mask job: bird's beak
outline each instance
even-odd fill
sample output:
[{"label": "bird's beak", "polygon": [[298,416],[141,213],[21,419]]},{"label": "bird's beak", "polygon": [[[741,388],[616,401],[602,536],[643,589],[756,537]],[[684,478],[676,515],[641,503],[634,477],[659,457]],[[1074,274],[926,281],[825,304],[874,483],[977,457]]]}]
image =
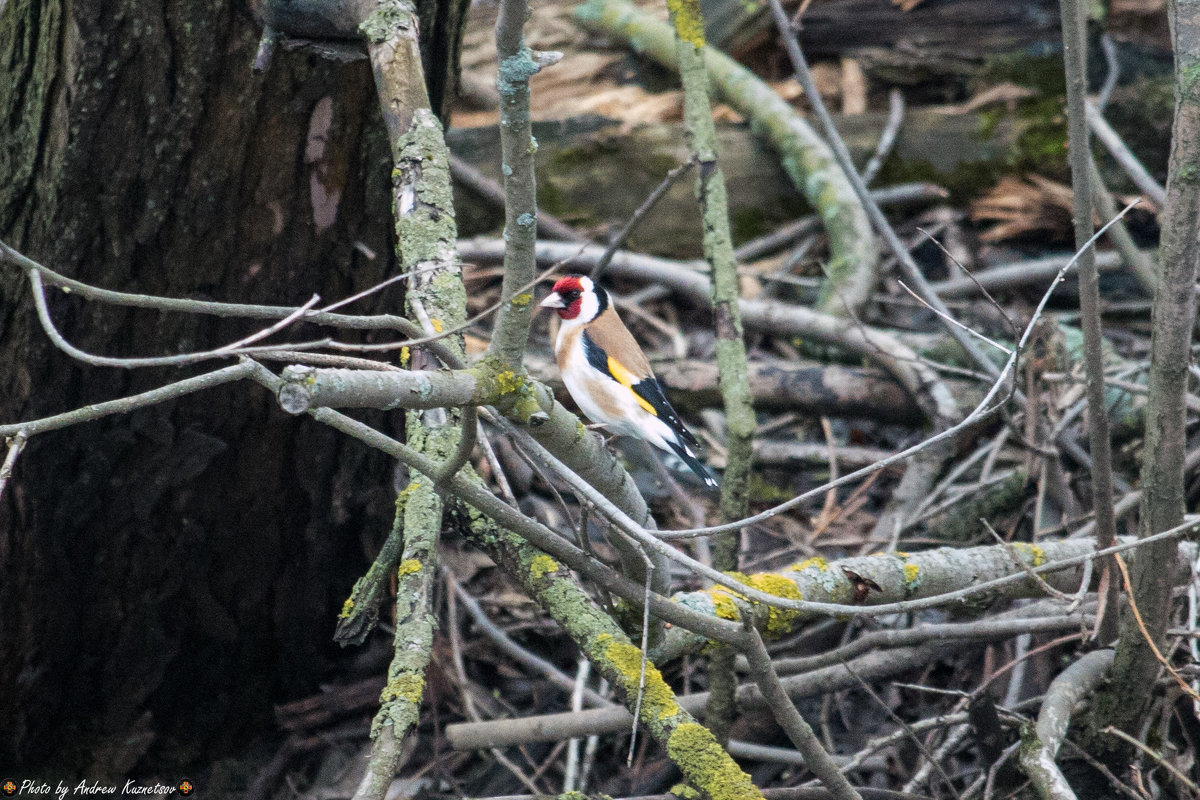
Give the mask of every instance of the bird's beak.
[{"label": "bird's beak", "polygon": [[551,292],[539,305],[538,307],[554,309],[565,308],[566,306],[561,296],[556,292]]}]

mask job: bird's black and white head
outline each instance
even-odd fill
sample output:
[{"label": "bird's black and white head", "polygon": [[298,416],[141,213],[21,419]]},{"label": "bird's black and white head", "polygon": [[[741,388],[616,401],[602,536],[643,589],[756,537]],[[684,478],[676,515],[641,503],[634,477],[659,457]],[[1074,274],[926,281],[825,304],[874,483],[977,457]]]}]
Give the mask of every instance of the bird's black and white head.
[{"label": "bird's black and white head", "polygon": [[568,275],[561,278],[554,284],[552,292],[540,303],[541,307],[554,309],[561,319],[566,323],[585,324],[594,320],[609,307],[609,299],[605,290],[593,282],[590,277],[578,275]]}]

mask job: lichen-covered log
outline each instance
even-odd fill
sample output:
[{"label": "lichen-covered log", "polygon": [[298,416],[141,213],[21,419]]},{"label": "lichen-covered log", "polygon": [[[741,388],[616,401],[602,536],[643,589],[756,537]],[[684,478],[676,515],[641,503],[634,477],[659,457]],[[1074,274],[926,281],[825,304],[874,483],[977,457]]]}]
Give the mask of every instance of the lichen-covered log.
[{"label": "lichen-covered log", "polygon": [[[532,123],[536,140],[537,194],[539,207],[585,230],[616,224],[628,218],[673,166],[689,159],[680,123],[646,123],[631,130],[610,120],[587,117]],[[969,196],[989,186],[996,174],[1004,174],[1030,121],[1001,111],[953,113],[937,108],[911,108],[907,113],[889,163],[903,180],[912,177],[937,184]],[[767,233],[807,212],[809,206],[789,179],[772,147],[744,125],[718,124],[716,131],[718,149],[726,179],[735,245]],[[691,188],[683,180],[672,187],[627,240],[632,250],[673,257],[699,257],[703,231]],[[503,178],[497,126],[450,129],[447,136],[452,152],[497,182]],[[456,211],[462,235],[473,236],[498,230],[503,223],[503,210],[466,189],[456,189]],[[837,118],[838,127],[857,161],[865,160],[873,150],[886,121],[886,113],[871,112]],[[612,170],[613,161],[625,168]]]},{"label": "lichen-covered log", "polygon": [[[1020,543],[972,548],[941,548],[913,553],[895,552],[830,561],[813,557],[782,571],[735,576],[761,591],[787,599],[869,606],[932,597],[1005,576],[1019,575],[1028,568],[1095,552],[1095,542],[1085,538],[1035,544]],[[740,619],[735,593],[721,586],[705,590],[677,594],[674,600],[690,608],[728,620]],[[755,604],[756,626],[766,637],[781,637],[812,616],[807,613]],[[1031,576],[1000,589],[949,603],[947,607],[985,605],[999,597],[1013,598],[1042,596],[1046,593]],[[673,628],[659,656],[660,660],[704,647],[704,639]],[[1073,592],[1079,588],[1083,565],[1076,565],[1042,575],[1047,584],[1061,591]],[[1168,577],[1176,582],[1182,575],[1178,569]]]}]

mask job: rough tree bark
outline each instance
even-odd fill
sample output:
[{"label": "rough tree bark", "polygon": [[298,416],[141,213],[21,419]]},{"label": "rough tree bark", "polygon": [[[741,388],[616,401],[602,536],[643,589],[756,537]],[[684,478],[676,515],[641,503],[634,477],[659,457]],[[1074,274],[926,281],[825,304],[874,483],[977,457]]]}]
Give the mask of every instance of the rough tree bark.
[{"label": "rough tree bark", "polygon": [[[1196,314],[1196,300],[1193,288],[1200,265],[1200,238],[1196,235],[1200,210],[1200,182],[1197,175],[1200,142],[1200,1],[1174,0],[1167,5],[1175,52],[1176,103],[1166,200],[1162,221],[1160,269],[1152,311],[1151,367],[1148,378],[1149,400],[1146,413],[1141,512],[1139,534],[1143,537],[1179,524],[1185,512],[1186,399],[1192,330]],[[1093,731],[1111,725],[1136,734],[1150,702],[1160,664],[1128,606],[1123,609],[1111,683],[1093,705],[1091,724]],[[1149,635],[1161,651],[1171,616],[1172,588],[1163,567],[1172,556],[1159,544],[1146,546],[1144,556],[1132,570],[1131,592]],[[1124,761],[1125,746],[1105,737],[1097,737],[1101,745],[1119,751],[1114,760]]]},{"label": "rough tree bark", "polygon": [[[270,715],[271,703],[313,690],[328,662],[335,611],[362,566],[362,539],[386,532],[392,492],[389,461],[320,426],[278,414],[266,393],[228,387],[197,397],[31,439],[0,505],[0,608],[0,719],[0,763],[89,767],[93,776],[123,774],[147,754],[183,763],[225,750]],[[388,150],[366,60],[339,66],[280,51],[265,77],[250,71],[261,29],[242,4],[125,0],[106,6],[12,0],[0,12],[0,238],[74,277],[107,287],[167,295],[297,304],[316,292],[330,300],[373,284],[392,270]],[[179,371],[129,372],[80,366],[53,349],[39,328],[20,272],[0,268],[0,420],[11,423],[138,391],[184,376]],[[85,349],[110,354],[158,354],[228,342],[259,325],[87,305],[55,292],[53,311],[66,337]],[[395,293],[372,302],[397,308]],[[124,742],[104,751],[97,742]]]}]

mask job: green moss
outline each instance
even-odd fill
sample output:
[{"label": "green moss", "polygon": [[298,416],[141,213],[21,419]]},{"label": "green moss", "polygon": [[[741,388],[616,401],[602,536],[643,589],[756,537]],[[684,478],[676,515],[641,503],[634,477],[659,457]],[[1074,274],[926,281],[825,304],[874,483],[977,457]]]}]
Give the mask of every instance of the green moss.
[{"label": "green moss", "polygon": [[353,598],[347,598],[339,615],[339,619],[349,619],[356,605]]},{"label": "green moss", "polygon": [[669,756],[693,785],[713,800],[746,800],[763,797],[750,778],[722,748],[708,729],[694,721],[679,725],[668,738],[667,751]]},{"label": "green moss", "polygon": [[403,673],[389,681],[381,694],[380,703],[388,703],[400,699],[415,704],[419,704],[423,695],[425,683],[423,676],[407,673]]},{"label": "green moss", "polygon": [[421,568],[421,562],[416,559],[410,558],[402,561],[397,568],[397,575],[402,576],[419,572]]},{"label": "green moss", "polygon": [[689,785],[680,783],[673,786],[667,791],[671,794],[683,800],[699,800],[701,794]]},{"label": "green moss", "polygon": [[393,2],[379,4],[359,27],[360,32],[371,41],[378,44],[387,40],[393,30],[402,26],[412,24],[412,16],[406,12],[402,4]]},{"label": "green moss", "polygon": [[533,294],[529,293],[522,293],[513,297],[510,302],[515,306],[522,307],[528,306],[533,301]]},{"label": "green moss", "polygon": [[828,571],[828,563],[826,559],[819,557],[813,557],[789,567],[791,571],[801,572],[809,568],[815,568],[822,572]]},{"label": "green moss", "polygon": [[543,578],[546,575],[559,570],[559,563],[549,556],[544,554],[535,557],[530,566],[530,574],[536,580]]},{"label": "green moss", "polygon": [[[617,641],[611,634],[603,633],[596,638],[604,657],[612,664],[619,674],[622,687],[628,696],[633,697],[638,693],[642,676],[643,654],[639,648],[629,643]],[[680,711],[673,692],[662,676],[660,671],[652,663],[645,663],[645,683],[643,691],[642,722],[657,722],[676,716]]]},{"label": "green moss", "polygon": [[748,495],[751,501],[772,504],[776,504],[790,499],[794,496],[794,492],[784,487],[778,486],[765,480],[758,472],[750,474]]}]

